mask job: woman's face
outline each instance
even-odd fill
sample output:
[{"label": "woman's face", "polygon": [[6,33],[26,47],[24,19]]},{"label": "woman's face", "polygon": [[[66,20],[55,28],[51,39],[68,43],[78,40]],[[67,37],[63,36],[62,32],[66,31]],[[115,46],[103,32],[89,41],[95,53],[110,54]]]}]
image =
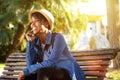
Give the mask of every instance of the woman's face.
[{"label": "woman's face", "polygon": [[39,19],[34,17],[30,18],[32,19],[31,26],[31,28],[33,32],[33,34],[37,35],[38,34],[47,30],[47,28],[43,25],[44,23],[40,21],[42,20]]}]

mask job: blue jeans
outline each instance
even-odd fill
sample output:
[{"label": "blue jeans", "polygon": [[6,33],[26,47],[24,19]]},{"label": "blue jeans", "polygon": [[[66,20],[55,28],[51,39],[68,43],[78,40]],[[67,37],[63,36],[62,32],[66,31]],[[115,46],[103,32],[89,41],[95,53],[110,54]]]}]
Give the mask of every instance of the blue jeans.
[{"label": "blue jeans", "polygon": [[67,70],[66,70],[62,68],[42,68],[38,70],[36,74],[33,74],[26,76],[24,80],[72,80]]}]

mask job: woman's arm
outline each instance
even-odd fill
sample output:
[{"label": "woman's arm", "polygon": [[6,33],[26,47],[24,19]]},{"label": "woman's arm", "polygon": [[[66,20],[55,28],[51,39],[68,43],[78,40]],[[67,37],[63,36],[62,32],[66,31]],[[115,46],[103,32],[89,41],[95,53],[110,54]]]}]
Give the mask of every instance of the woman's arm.
[{"label": "woman's arm", "polygon": [[26,55],[26,59],[27,65],[28,67],[34,64],[36,64],[37,60],[37,57],[35,49],[34,50],[35,41],[30,41],[28,42],[27,43]]},{"label": "woman's arm", "polygon": [[24,74],[27,75],[36,71],[41,68],[46,67],[50,67],[54,65],[57,61],[58,58],[64,50],[65,46],[66,48],[66,43],[64,38],[63,35],[59,34],[57,34],[55,38],[54,45],[53,49],[49,58],[47,59],[49,60],[46,60],[40,63],[32,65],[24,69]]}]

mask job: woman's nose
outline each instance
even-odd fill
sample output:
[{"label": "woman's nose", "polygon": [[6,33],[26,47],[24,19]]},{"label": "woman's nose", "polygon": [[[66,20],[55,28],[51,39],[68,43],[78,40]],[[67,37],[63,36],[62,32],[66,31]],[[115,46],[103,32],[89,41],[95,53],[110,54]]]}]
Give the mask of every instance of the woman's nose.
[{"label": "woman's nose", "polygon": [[31,28],[33,28],[34,24],[35,23],[31,23]]}]

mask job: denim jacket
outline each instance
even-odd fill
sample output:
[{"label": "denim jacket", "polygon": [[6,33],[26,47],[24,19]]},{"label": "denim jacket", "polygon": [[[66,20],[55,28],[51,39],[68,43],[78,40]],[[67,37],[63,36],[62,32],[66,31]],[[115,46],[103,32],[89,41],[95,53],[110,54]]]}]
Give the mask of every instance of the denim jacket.
[{"label": "denim jacket", "polygon": [[[30,40],[27,44],[26,57],[27,66],[26,69],[25,67],[23,71],[25,75],[28,75],[36,72],[38,69],[46,67],[54,67],[63,68],[69,71],[70,77],[71,75],[72,80],[85,80],[85,77],[83,72],[76,62],[74,58],[68,48],[64,38],[62,34],[58,33],[57,34],[55,37],[54,44],[49,47],[48,51],[44,51],[44,47],[41,43],[39,39],[36,38],[35,40],[31,41]],[[51,40],[52,33],[49,31],[48,31],[46,40],[46,44],[50,44]],[[44,58],[42,59],[45,59],[41,62],[40,63],[40,59]]]}]

